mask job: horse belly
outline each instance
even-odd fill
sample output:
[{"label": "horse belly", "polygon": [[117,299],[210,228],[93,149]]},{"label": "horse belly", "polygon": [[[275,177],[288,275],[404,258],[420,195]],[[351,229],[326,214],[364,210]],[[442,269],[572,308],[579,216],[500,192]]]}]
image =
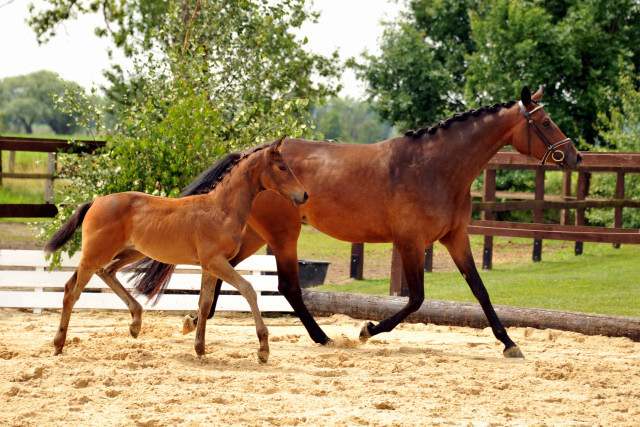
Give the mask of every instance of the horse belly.
[{"label": "horse belly", "polygon": [[308,224],[330,236],[343,241],[362,243],[379,243],[392,241],[392,235],[388,220],[381,210],[376,210],[373,206],[369,209],[364,209],[353,205],[339,208],[335,206],[316,206],[312,203],[302,211],[302,222]]}]

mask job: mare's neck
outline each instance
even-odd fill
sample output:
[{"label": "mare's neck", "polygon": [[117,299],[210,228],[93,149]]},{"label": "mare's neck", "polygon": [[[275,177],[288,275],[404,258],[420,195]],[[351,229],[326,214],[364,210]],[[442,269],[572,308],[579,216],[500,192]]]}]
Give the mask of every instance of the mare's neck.
[{"label": "mare's neck", "polygon": [[495,154],[506,145],[511,144],[514,127],[518,118],[517,104],[509,108],[505,108],[493,113],[486,112],[478,117],[471,117],[465,121],[453,123],[449,129],[443,130],[439,136],[442,140],[437,142],[447,147],[443,150],[443,156],[439,159],[457,170],[456,180],[464,182],[465,186],[469,187]]}]

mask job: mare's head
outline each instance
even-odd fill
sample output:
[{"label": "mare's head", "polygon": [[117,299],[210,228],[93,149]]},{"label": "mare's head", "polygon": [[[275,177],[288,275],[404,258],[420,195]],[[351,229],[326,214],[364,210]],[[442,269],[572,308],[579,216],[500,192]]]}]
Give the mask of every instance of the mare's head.
[{"label": "mare's head", "polygon": [[262,150],[263,162],[263,166],[259,176],[259,182],[263,188],[279,193],[284,197],[292,201],[296,207],[306,202],[308,195],[305,189],[291,171],[280,151],[281,146],[286,136],[283,137],[269,145],[266,149]]},{"label": "mare's head", "polygon": [[522,90],[520,100],[518,104],[518,115],[519,119],[512,140],[512,144],[520,153],[537,158],[544,164],[548,162],[570,170],[576,169],[582,160],[582,156],[573,145],[571,139],[565,136],[538,103],[542,97],[542,87],[535,94],[531,95],[529,88],[525,86]]}]

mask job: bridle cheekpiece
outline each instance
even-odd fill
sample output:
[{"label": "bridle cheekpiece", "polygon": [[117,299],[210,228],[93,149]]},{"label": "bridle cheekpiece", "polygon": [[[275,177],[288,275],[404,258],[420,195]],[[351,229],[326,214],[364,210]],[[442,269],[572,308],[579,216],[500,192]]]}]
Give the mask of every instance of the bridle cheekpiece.
[{"label": "bridle cheekpiece", "polygon": [[[566,166],[566,158],[573,144],[571,139],[567,138],[552,144],[545,136],[539,128],[534,122],[531,117],[533,113],[542,108],[542,106],[536,104],[536,107],[529,111],[527,111],[521,99],[518,104],[527,122],[534,130],[547,147],[547,150],[542,159],[542,165],[544,165],[550,155],[555,162],[559,164],[564,163]],[[528,134],[528,155],[530,155],[530,146],[529,131]],[[558,149],[558,148],[566,144],[567,148],[564,152]]]}]

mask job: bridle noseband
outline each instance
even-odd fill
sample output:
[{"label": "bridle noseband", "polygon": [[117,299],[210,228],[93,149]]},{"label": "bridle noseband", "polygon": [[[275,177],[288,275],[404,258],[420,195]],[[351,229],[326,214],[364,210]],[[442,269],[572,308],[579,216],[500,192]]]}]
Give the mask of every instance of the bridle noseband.
[{"label": "bridle noseband", "polygon": [[[527,111],[521,99],[518,104],[523,113],[524,116],[528,123],[534,130],[547,147],[547,150],[542,159],[542,165],[544,165],[549,156],[558,163],[564,163],[566,166],[566,156],[569,152],[573,144],[571,139],[569,138],[564,139],[553,144],[549,142],[542,132],[531,118],[531,114],[543,107],[541,106],[537,106],[530,111]],[[568,143],[567,148],[564,152],[557,149],[564,145]],[[530,157],[530,144],[529,131],[528,134],[528,154]]]}]

